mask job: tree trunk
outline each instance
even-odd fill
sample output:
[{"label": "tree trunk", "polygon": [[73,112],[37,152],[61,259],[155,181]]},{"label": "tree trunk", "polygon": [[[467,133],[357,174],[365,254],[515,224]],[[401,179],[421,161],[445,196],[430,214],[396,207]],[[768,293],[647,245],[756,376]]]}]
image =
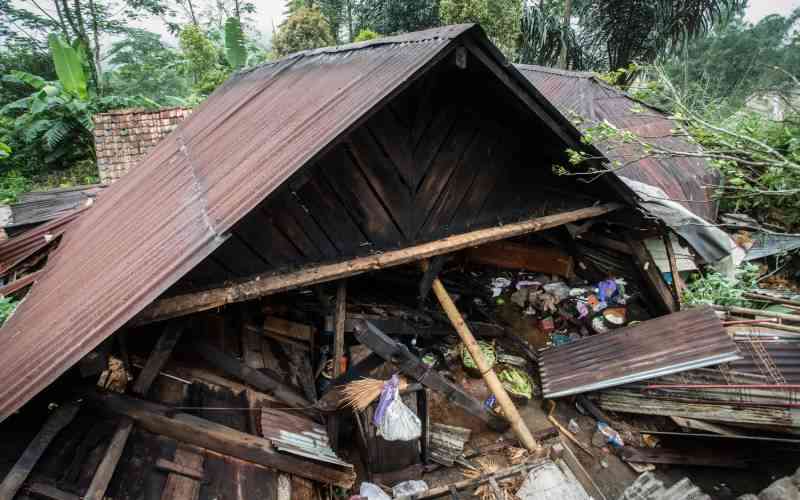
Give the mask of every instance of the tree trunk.
[{"label": "tree trunk", "polygon": [[571,24],[572,0],[565,0],[564,7],[564,15],[562,33],[562,39],[561,54],[560,52],[558,67],[562,69],[568,69],[567,56],[567,43],[566,36]]},{"label": "tree trunk", "polygon": [[95,0],[89,0],[90,13],[92,17],[91,21],[94,41],[94,54],[95,68],[97,80],[97,91],[99,95],[102,95],[102,82],[101,53],[101,48],[99,38],[99,33],[98,20]]}]

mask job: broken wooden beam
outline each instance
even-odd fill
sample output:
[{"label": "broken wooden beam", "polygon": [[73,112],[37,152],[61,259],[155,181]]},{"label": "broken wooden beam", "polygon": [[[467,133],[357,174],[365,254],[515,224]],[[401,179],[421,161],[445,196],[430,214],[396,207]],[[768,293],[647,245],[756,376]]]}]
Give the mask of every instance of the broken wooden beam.
[{"label": "broken wooden beam", "polygon": [[33,482],[27,486],[27,491],[35,497],[41,498],[45,498],[53,500],[81,500],[81,497],[61,490],[52,485],[39,482]]},{"label": "broken wooden beam", "polygon": [[132,392],[141,396],[145,396],[158,374],[166,363],[179,339],[184,328],[183,324],[175,322],[170,322],[160,336],[147,359],[144,367],[139,374],[132,388]]},{"label": "broken wooden beam", "polygon": [[352,486],[355,476],[353,470],[325,465],[275,451],[269,440],[250,434],[188,414],[176,412],[167,406],[106,392],[91,391],[86,394],[87,401],[94,406],[131,418],[145,430],[249,462],[298,475],[316,481],[340,486],[346,489]]},{"label": "broken wooden beam", "polygon": [[421,244],[402,249],[351,259],[343,262],[322,265],[307,269],[281,274],[268,273],[258,275],[233,283],[197,292],[178,295],[159,299],[136,316],[131,323],[142,324],[177,317],[230,304],[254,299],[268,295],[324,282],[333,281],[367,272],[409,263],[482,244],[540,231],[577,221],[600,216],[622,208],[622,203],[607,203],[594,206],[531,219],[523,221],[451,236],[436,241]]},{"label": "broken wooden beam", "polygon": [[67,403],[55,409],[48,417],[43,426],[8,473],[0,485],[0,500],[9,500],[13,499],[47,448],[59,432],[74,420],[79,408],[77,403]]},{"label": "broken wooden beam", "polygon": [[281,318],[269,316],[264,319],[263,329],[267,332],[271,332],[284,337],[306,343],[311,342],[315,330],[311,326],[286,320]]},{"label": "broken wooden beam", "polygon": [[662,314],[670,313],[679,310],[679,306],[670,288],[666,283],[650,253],[643,241],[638,240],[628,237],[626,241],[632,252],[634,261],[646,284],[654,301],[658,304],[657,313]]},{"label": "broken wooden beam", "polygon": [[203,342],[197,342],[192,345],[196,352],[211,364],[261,391],[266,392],[297,409],[305,408],[309,410],[312,406],[310,402],[285,384],[267,375],[244,364],[207,343]]},{"label": "broken wooden beam", "polygon": [[486,474],[474,479],[467,479],[459,481],[443,486],[430,489],[420,494],[409,497],[416,500],[436,498],[441,496],[448,495],[453,490],[461,490],[476,487],[487,482],[492,478],[496,480],[501,480],[514,475],[523,474],[545,462],[539,462],[537,463],[525,463],[511,466],[497,471],[491,474]]},{"label": "broken wooden beam", "polygon": [[133,429],[133,421],[129,418],[123,416],[116,430],[94,475],[89,487],[83,497],[85,500],[103,500],[117,465],[121,457],[128,439]]},{"label": "broken wooden beam", "polygon": [[452,403],[478,418],[498,432],[503,432],[508,428],[509,424],[506,420],[488,409],[479,401],[468,394],[458,386],[443,377],[436,370],[431,370],[403,344],[392,340],[368,321],[358,325],[356,333],[357,340],[384,359],[397,365],[400,370],[408,376],[425,386],[441,393]]},{"label": "broken wooden beam", "polygon": [[[103,500],[104,497],[133,428],[133,421],[129,418],[123,416],[118,424],[115,432],[84,496],[85,500]],[[173,321],[166,324],[163,332],[157,341],[134,385],[133,391],[142,396],[146,395],[155,379],[169,358],[174,347],[177,342],[184,327],[182,323]]]}]

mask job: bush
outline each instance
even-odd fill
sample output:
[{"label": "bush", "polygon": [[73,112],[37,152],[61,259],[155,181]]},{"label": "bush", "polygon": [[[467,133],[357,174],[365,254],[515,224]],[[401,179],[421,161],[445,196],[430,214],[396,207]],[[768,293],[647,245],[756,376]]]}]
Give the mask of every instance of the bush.
[{"label": "bush", "polygon": [[697,306],[714,304],[728,306],[747,306],[751,305],[747,300],[743,298],[743,294],[755,290],[760,273],[759,268],[752,264],[746,263],[736,271],[734,278],[730,279],[713,270],[706,270],[704,274],[696,274],[688,284],[684,292],[684,303],[690,306]]}]

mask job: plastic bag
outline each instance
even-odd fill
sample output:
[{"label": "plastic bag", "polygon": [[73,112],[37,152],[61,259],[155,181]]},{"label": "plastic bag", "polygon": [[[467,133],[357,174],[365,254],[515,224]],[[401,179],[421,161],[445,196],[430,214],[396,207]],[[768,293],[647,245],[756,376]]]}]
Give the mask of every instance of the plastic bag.
[{"label": "plastic bag", "polygon": [[384,492],[380,487],[372,483],[366,482],[362,482],[360,486],[359,496],[367,499],[368,500],[391,500],[391,497]]},{"label": "plastic bag", "polygon": [[395,485],[392,490],[393,497],[398,498],[409,496],[422,493],[428,490],[429,488],[426,482],[421,480],[408,480]]},{"label": "plastic bag", "polygon": [[403,402],[399,395],[399,393],[396,388],[394,398],[386,409],[377,430],[377,434],[387,441],[410,441],[421,437],[421,423],[418,417]]}]

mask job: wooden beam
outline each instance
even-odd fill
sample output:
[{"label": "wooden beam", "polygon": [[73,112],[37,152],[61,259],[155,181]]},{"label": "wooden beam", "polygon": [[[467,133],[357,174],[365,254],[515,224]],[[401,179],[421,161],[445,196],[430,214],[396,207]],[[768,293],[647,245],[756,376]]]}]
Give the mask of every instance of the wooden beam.
[{"label": "wooden beam", "polygon": [[59,432],[74,420],[80,405],[73,403],[69,403],[55,409],[49,416],[40,430],[8,473],[0,485],[0,500],[12,500],[47,448]]},{"label": "wooden beam", "polygon": [[179,339],[183,330],[183,325],[176,322],[170,322],[158,339],[153,349],[148,357],[145,365],[135,382],[131,392],[145,397],[158,374],[166,363]]},{"label": "wooden beam", "polygon": [[133,428],[133,420],[123,416],[116,430],[94,475],[89,487],[83,497],[86,500],[104,500],[106,492]]},{"label": "wooden beam", "polygon": [[663,236],[662,236],[667,256],[672,277],[673,293],[677,304],[680,304],[682,300],[682,293],[683,287],[682,280],[680,276],[676,258],[669,231],[666,227],[663,230]]},{"label": "wooden beam", "polygon": [[[133,421],[129,418],[123,416],[120,421],[88,488],[84,496],[85,500],[103,500],[133,427]],[[155,379],[169,358],[173,349],[179,338],[184,325],[178,322],[169,322],[165,327],[163,332],[157,341],[134,385],[133,392],[142,396],[146,395]]]},{"label": "wooden beam", "polygon": [[567,277],[574,276],[574,263],[571,256],[557,247],[546,245],[529,245],[508,241],[501,241],[479,246],[468,250],[466,254],[469,261],[506,269],[522,269],[534,272],[542,272]]},{"label": "wooden beam", "polygon": [[312,480],[336,485],[347,489],[351,487],[355,479],[353,471],[317,463],[287,454],[275,452],[269,440],[191,415],[174,411],[167,406],[106,392],[91,391],[86,394],[87,401],[101,408],[129,417],[143,428],[151,432],[253,463],[298,475]]},{"label": "wooden beam", "polygon": [[288,338],[300,341],[307,343],[311,341],[314,333],[313,327],[303,324],[294,322],[280,318],[269,316],[265,318],[263,327],[265,331],[272,332]]},{"label": "wooden beam", "polygon": [[52,500],[80,500],[79,496],[61,490],[51,485],[38,482],[30,483],[27,488],[28,492],[35,497],[51,499]]},{"label": "wooden beam", "polygon": [[203,466],[205,458],[202,453],[180,446],[175,450],[174,461],[169,461],[162,459],[157,460],[156,467],[169,472],[160,500],[195,500],[199,498],[201,483],[204,477]]},{"label": "wooden beam", "polygon": [[[346,279],[338,282],[336,297],[334,316],[335,320],[335,324],[333,350],[333,379],[340,377],[343,373],[342,361],[344,357],[345,334],[347,283]],[[333,414],[328,417],[326,422],[327,426],[328,435],[332,449],[339,450],[339,415]]]},{"label": "wooden beam", "polygon": [[270,274],[257,275],[239,282],[198,292],[179,295],[158,300],[141,312],[132,322],[137,325],[181,316],[238,302],[251,300],[268,295],[324,282],[332,281],[367,272],[400,265],[478,245],[557,227],[569,223],[603,215],[622,208],[622,203],[608,203],[599,205],[536,218],[447,237],[443,239],[406,248],[353,259],[338,263],[322,265],[307,269],[278,275]]},{"label": "wooden beam", "polygon": [[156,468],[160,470],[186,477],[199,481],[204,478],[204,474],[202,470],[198,468],[196,464],[185,464],[183,459],[178,459],[177,457],[179,449],[176,452],[176,461],[171,461],[163,458],[159,458],[156,463]]},{"label": "wooden beam", "polygon": [[627,242],[632,252],[635,263],[650,291],[653,299],[658,305],[658,313],[665,314],[677,311],[679,307],[672,292],[669,287],[665,282],[655,262],[646,247],[645,242],[628,237]]},{"label": "wooden beam", "polygon": [[487,409],[482,403],[467,393],[459,386],[446,379],[435,370],[431,370],[403,344],[395,341],[384,334],[371,323],[367,321],[359,325],[356,332],[357,339],[376,354],[393,363],[405,374],[429,388],[444,394],[448,401],[481,420],[498,432],[503,432],[508,428],[509,424],[506,420]]},{"label": "wooden beam", "polygon": [[296,408],[311,408],[311,403],[282,382],[274,379],[267,375],[244,364],[207,343],[203,342],[193,343],[194,350],[207,361],[218,368],[261,391],[267,392],[273,395],[278,399]]}]

